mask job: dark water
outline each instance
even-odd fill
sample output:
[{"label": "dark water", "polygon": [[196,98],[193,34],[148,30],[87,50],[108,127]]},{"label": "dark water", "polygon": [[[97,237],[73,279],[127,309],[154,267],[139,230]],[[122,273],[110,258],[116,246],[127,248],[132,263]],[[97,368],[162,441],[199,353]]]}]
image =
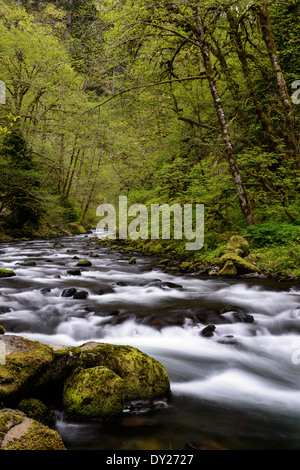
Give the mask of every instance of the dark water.
[{"label": "dark water", "polygon": [[[271,282],[241,282],[199,279],[195,276],[173,276],[152,266],[153,259],[137,256],[137,265],[128,265],[129,256],[99,246],[91,235],[60,239],[61,247],[55,247],[56,240],[0,244],[0,267],[15,270],[16,277],[0,280],[0,322],[8,333],[18,334],[31,339],[53,344],[78,345],[88,341],[98,341],[135,346],[163,363],[170,377],[172,394],[170,401],[158,401],[152,404],[138,404],[132,409],[127,409],[116,422],[108,424],[82,424],[66,422],[61,414],[57,413],[56,429],[61,435],[68,449],[143,450],[166,449],[183,449],[186,443],[199,444],[210,439],[228,449],[300,449],[300,286]],[[88,298],[81,300],[61,296],[63,289],[70,287],[88,292]],[[80,276],[69,276],[66,271],[76,267],[76,262],[86,258],[92,260],[92,266],[83,269]],[[216,327],[213,337],[203,337],[200,332],[208,323],[214,323]],[[36,266],[21,266],[24,260],[36,260]],[[182,287],[157,282],[174,283]]]}]

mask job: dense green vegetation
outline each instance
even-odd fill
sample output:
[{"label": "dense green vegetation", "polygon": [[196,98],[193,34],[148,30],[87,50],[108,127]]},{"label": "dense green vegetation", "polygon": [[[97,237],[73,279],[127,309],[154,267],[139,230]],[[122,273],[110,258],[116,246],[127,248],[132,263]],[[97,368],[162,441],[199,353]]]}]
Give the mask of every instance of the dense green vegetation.
[{"label": "dense green vegetation", "polygon": [[253,248],[263,254],[262,266],[267,273],[299,276],[300,240],[299,185],[299,104],[291,96],[296,93],[294,82],[300,79],[299,51],[300,1],[190,1],[120,0],[0,0],[0,78],[6,85],[6,105],[0,105],[0,222],[3,234],[14,236],[38,236],[58,233],[72,222],[94,227],[97,222],[96,209],[100,203],[117,204],[120,195],[127,196],[129,204],[205,204],[205,244],[200,253],[184,253],[183,243],[178,240],[153,244],[159,252],[193,256],[198,262],[211,262],[222,250],[231,234],[241,234],[249,240]]}]

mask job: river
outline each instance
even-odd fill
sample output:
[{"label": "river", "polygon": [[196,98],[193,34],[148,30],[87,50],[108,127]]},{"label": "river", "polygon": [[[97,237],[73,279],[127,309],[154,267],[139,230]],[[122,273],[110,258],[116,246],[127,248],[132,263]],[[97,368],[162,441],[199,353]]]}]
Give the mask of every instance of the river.
[{"label": "river", "polygon": [[[162,362],[170,376],[172,396],[169,401],[159,400],[153,404],[138,403],[126,409],[114,423],[90,424],[67,422],[60,410],[56,411],[56,428],[69,450],[120,450],[183,449],[188,442],[198,446],[205,441],[212,441],[223,448],[240,450],[255,449],[300,449],[300,285],[266,280],[235,280],[205,279],[192,275],[175,275],[153,266],[153,258],[136,255],[136,264],[128,264],[130,256],[99,245],[91,234],[52,240],[23,241],[0,244],[0,267],[15,270],[16,277],[1,279],[0,296],[0,323],[6,328],[6,334],[16,334],[48,344],[78,345],[88,341],[101,341],[110,343],[132,345]],[[61,296],[66,287],[88,292],[86,300]],[[78,261],[89,258],[93,266],[83,268],[80,275],[71,275],[66,272],[75,268]],[[200,333],[207,324],[216,325],[212,336],[206,337]],[[34,266],[23,265],[23,261],[36,261]]]}]

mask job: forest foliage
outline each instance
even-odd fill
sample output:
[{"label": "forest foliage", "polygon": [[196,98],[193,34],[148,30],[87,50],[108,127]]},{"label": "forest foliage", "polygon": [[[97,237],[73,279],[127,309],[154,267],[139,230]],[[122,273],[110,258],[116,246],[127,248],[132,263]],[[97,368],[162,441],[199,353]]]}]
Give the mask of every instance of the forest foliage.
[{"label": "forest foliage", "polygon": [[157,204],[205,204],[205,248],[214,248],[228,232],[243,233],[262,246],[268,245],[270,226],[273,243],[299,243],[300,233],[299,188],[299,112],[300,64],[299,59],[300,1],[224,0],[182,1],[142,0],[0,0],[0,79],[6,84],[6,105],[0,105],[0,223],[3,230],[15,235],[38,232],[39,227],[64,224],[74,221],[87,225],[96,223],[96,207],[105,202],[116,204],[120,195],[127,196],[130,203]]}]

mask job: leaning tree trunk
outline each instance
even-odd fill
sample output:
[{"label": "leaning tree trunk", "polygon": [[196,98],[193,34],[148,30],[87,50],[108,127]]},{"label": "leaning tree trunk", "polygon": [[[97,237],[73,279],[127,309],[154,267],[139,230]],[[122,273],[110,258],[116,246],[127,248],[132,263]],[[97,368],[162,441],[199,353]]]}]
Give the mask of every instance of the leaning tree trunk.
[{"label": "leaning tree trunk", "polygon": [[290,160],[298,169],[300,166],[299,154],[295,134],[295,126],[294,115],[290,97],[288,91],[286,84],[280,65],[273,35],[269,19],[268,7],[267,3],[265,3],[258,8],[258,14],[263,37],[270,60],[272,68],[276,77],[277,85],[281,102],[283,107],[285,119],[285,131],[284,136],[287,149]]},{"label": "leaning tree trunk", "polygon": [[200,16],[196,7],[195,12],[195,18],[199,44],[203,59],[204,65],[209,83],[211,93],[217,113],[219,123],[222,133],[222,135],[226,150],[226,154],[230,172],[232,176],[234,183],[237,189],[240,206],[248,225],[254,225],[254,219],[248,200],[246,191],[240,174],[232,141],[223,106],[221,101],[209,52],[206,42],[205,34]]}]

